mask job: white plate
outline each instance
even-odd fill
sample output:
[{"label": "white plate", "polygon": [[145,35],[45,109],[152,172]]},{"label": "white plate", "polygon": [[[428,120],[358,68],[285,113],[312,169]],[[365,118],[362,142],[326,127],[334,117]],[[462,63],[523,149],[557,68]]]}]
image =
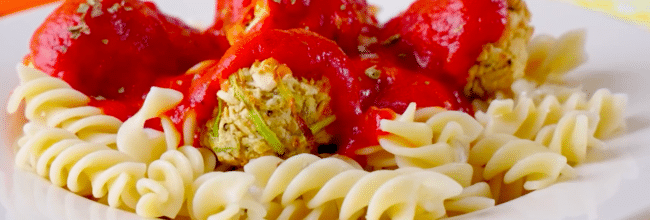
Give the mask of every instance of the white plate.
[{"label": "white plate", "polygon": [[[578,218],[619,219],[626,218],[637,219],[650,217],[650,189],[646,186],[650,179],[650,86],[650,34],[647,30],[618,21],[608,16],[558,2],[539,0],[528,0],[537,34],[545,33],[557,36],[571,29],[583,28],[588,31],[587,46],[590,61],[572,73],[570,79],[583,83],[586,90],[593,91],[598,88],[608,88],[615,92],[620,92],[629,94],[628,131],[624,135],[607,141],[608,149],[590,151],[588,162],[577,167],[579,177],[532,193],[494,208],[465,215],[458,218],[519,219],[549,219]],[[21,128],[10,124],[21,123],[15,118],[0,114],[3,128],[2,133],[4,142],[0,150],[0,218],[9,219],[140,219],[136,215],[101,205],[54,186],[36,175],[19,170],[14,170],[11,143]],[[28,41],[32,32],[55,6],[47,6],[0,19],[0,99],[3,109],[9,94],[18,81],[14,68],[27,51]],[[162,11],[204,24],[211,24],[214,5],[213,0],[158,0]],[[383,0],[368,0],[383,7],[380,19],[384,20],[406,8],[411,1]]]}]

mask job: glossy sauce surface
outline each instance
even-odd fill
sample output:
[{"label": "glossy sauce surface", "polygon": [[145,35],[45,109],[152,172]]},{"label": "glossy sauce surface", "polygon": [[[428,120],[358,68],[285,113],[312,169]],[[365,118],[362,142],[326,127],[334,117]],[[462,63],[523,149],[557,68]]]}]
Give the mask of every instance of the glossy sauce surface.
[{"label": "glossy sauce surface", "polygon": [[485,44],[497,42],[502,37],[508,14],[506,0],[442,0],[436,1],[420,0],[414,2],[407,11],[389,21],[383,28],[381,32],[380,41],[384,45],[409,66],[416,67],[426,70],[427,74],[434,76],[444,76],[445,80],[454,81],[458,84],[465,85],[469,68],[474,65]]},{"label": "glossy sauce surface", "polygon": [[25,62],[34,64],[39,69],[53,76],[61,78],[67,82],[74,88],[95,99],[91,104],[105,109],[105,113],[115,116],[123,120],[137,111],[144,96],[156,80],[166,77],[181,75],[188,69],[201,60],[220,57],[227,46],[226,40],[203,33],[184,24],[178,19],[167,16],[160,12],[153,3],[133,0],[123,1],[119,0],[87,1],[64,1],[34,33],[30,46],[31,53],[25,58]]},{"label": "glossy sauce surface", "polygon": [[[31,52],[25,60],[51,75],[63,79],[77,89],[94,98],[90,104],[102,108],[105,113],[125,120],[137,111],[151,86],[175,89],[184,93],[184,100],[175,108],[166,113],[180,131],[190,112],[195,115],[198,127],[203,126],[212,116],[217,104],[216,93],[231,74],[251,66],[254,62],[272,58],[289,67],[296,78],[317,79],[327,78],[336,121],[326,129],[334,135],[339,152],[363,162],[356,153],[358,149],[378,144],[377,137],[383,133],[377,126],[381,119],[392,119],[414,101],[421,107],[436,106],[473,113],[470,101],[461,94],[467,70],[474,63],[484,44],[497,41],[503,32],[507,12],[504,0],[484,0],[465,4],[470,0],[417,1],[405,12],[388,23],[380,30],[370,6],[364,0],[302,1],[294,3],[290,1],[254,0],[217,1],[217,19],[210,30],[201,32],[159,12],[153,4],[136,0],[123,1],[105,0],[98,5],[88,5],[86,0],[68,1],[55,11],[37,31],[32,39]],[[150,121],[146,126],[160,128],[158,121]],[[199,62],[203,62],[196,69],[187,70]],[[195,140],[199,137],[200,127],[194,134]]]}]

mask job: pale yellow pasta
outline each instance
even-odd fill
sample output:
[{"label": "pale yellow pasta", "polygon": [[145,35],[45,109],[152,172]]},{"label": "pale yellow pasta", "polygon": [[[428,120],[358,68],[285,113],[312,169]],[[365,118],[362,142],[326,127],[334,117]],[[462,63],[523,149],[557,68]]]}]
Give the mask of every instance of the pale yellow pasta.
[{"label": "pale yellow pasta", "polygon": [[415,103],[411,103],[402,115],[401,115],[394,120],[387,120],[385,119],[380,121],[380,129],[382,130],[399,136],[413,144],[415,146],[420,146],[425,145],[432,144],[433,140],[433,132],[431,127],[425,123],[418,122],[414,122],[414,115],[416,108]]},{"label": "pale yellow pasta", "polygon": [[527,48],[529,54],[525,73],[525,77],[541,83],[548,81],[562,81],[562,76],[566,73],[575,68],[586,61],[587,57],[584,49],[585,41],[585,30],[578,29],[565,33],[557,39],[547,35],[539,35],[531,40]]},{"label": "pale yellow pasta", "polygon": [[295,176],[296,176],[306,167],[320,159],[319,157],[314,155],[308,154],[300,154],[295,156],[291,157],[291,160],[284,161],[283,163],[276,165],[277,167],[273,172],[268,181],[264,185],[262,194],[260,200],[263,202],[270,202],[278,196],[282,194],[286,188],[291,182]]},{"label": "pale yellow pasta", "polygon": [[525,178],[525,182],[523,186],[526,190],[534,190],[546,187],[557,181],[560,174],[572,175],[572,169],[567,163],[566,157],[552,151],[540,144],[529,140],[523,140],[513,136],[504,134],[494,134],[483,139],[476,143],[470,152],[469,163],[475,166],[484,166],[483,177],[486,181],[494,178],[503,173],[503,181],[506,185],[520,179]]},{"label": "pale yellow pasta", "polygon": [[[328,158],[322,159],[309,154],[300,154],[283,161],[270,156],[252,160],[245,167],[245,172],[260,177],[255,179],[268,181],[256,181],[250,192],[257,192],[262,191],[261,201],[269,207],[267,218],[272,219],[330,219],[334,218],[347,219],[356,219],[365,215],[365,219],[378,219],[388,216],[396,219],[420,217],[426,216],[438,218],[445,215],[444,200],[461,193],[462,187],[456,180],[437,172],[415,168],[398,169],[394,171],[384,170],[369,172],[361,170],[343,160],[336,158]],[[440,169],[453,173],[461,169],[449,167]],[[263,190],[254,190],[254,188],[263,188]]]},{"label": "pale yellow pasta", "polygon": [[282,194],[281,201],[281,205],[287,205],[288,203],[301,197],[309,196],[308,194],[321,189],[330,179],[344,171],[354,169],[356,168],[344,161],[336,158],[323,158],[311,164],[294,177],[293,178]]},{"label": "pale yellow pasta", "polygon": [[452,197],[444,201],[444,204],[446,211],[461,214],[477,211],[495,206],[495,201],[493,198],[490,188],[488,184],[484,182],[479,182],[473,185],[465,187],[459,195]]},{"label": "pale yellow pasta", "polygon": [[532,99],[526,98],[522,98],[516,101],[511,99],[501,100],[495,100],[491,102],[486,112],[477,112],[475,116],[478,121],[485,126],[485,134],[492,134],[496,133],[509,134],[526,139],[533,139],[543,126],[556,123],[563,114],[559,102],[553,97],[549,97],[536,106]]},{"label": "pale yellow pasta", "polygon": [[[470,143],[478,138],[481,133],[483,128],[474,118],[467,114],[461,112],[451,111],[430,111],[426,114],[430,117],[424,122],[414,122],[416,109],[415,103],[411,103],[405,112],[399,117],[394,120],[382,120],[379,128],[391,134],[379,138],[380,146],[386,151],[395,155],[395,163],[400,167],[414,167],[429,168],[452,162],[466,162]],[[421,115],[419,120],[423,120]]]},{"label": "pale yellow pasta", "polygon": [[444,174],[458,182],[461,186],[466,187],[470,186],[472,182],[473,170],[472,166],[467,163],[450,163],[428,169],[426,170],[433,171]]},{"label": "pale yellow pasta", "polygon": [[587,103],[587,111],[598,114],[600,119],[594,135],[597,138],[606,138],[611,137],[625,130],[626,126],[625,115],[625,110],[627,106],[627,95],[623,94],[613,94],[607,89],[598,89]]},{"label": "pale yellow pasta", "polygon": [[42,125],[35,125],[30,122],[24,126],[30,132],[26,133],[27,140],[19,146],[16,161],[18,167],[35,169],[36,173],[48,179],[57,186],[67,186],[69,190],[78,194],[104,200],[112,207],[120,207],[133,210],[140,196],[135,189],[135,182],[144,176],[146,164],[134,162],[134,159],[127,155],[103,145],[82,140],[72,133],[64,129],[52,128]]},{"label": "pale yellow pasta", "polygon": [[[624,130],[626,126],[624,113],[627,105],[627,96],[623,94],[613,94],[607,89],[599,89],[595,91],[591,98],[587,99],[587,94],[578,88],[571,88],[563,86],[550,84],[538,85],[532,82],[524,80],[520,80],[512,84],[519,103],[524,102],[532,102],[532,105],[539,106],[540,111],[544,110],[547,102],[553,102],[552,106],[547,110],[552,116],[549,121],[547,120],[544,125],[554,124],[562,115],[575,110],[587,111],[598,116],[599,120],[594,135],[595,137],[600,139],[610,137]],[[477,119],[480,114],[477,113]],[[522,127],[527,127],[523,124]]]},{"label": "pale yellow pasta", "polygon": [[[167,151],[149,165],[147,172],[147,177],[139,180],[136,185],[138,193],[142,194],[142,198],[137,202],[136,213],[142,216],[149,217],[159,217],[164,216],[174,218],[181,212],[181,209],[192,189],[192,183],[201,175],[214,169],[216,160],[211,152],[206,149],[198,149],[191,146],[184,146],[177,149]],[[211,158],[206,160],[203,158]]]},{"label": "pale yellow pasta", "polygon": [[169,149],[177,148],[179,139],[173,126],[170,126],[168,120],[161,120],[166,122],[165,128],[171,129],[162,133],[154,129],[144,127],[146,120],[158,117],[163,113],[177,105],[182,100],[183,96],[180,92],[170,89],[165,89],[156,87],[152,87],[146,98],[140,110],[126,121],[119,129],[117,133],[117,149],[145,163],[150,163],[159,158],[163,153]]},{"label": "pale yellow pasta", "polygon": [[378,170],[367,174],[354,183],[347,191],[346,195],[343,200],[342,208],[339,215],[340,219],[356,219],[362,216],[364,210],[363,209],[367,207],[372,197],[379,187],[384,183],[400,175],[401,173],[395,171],[383,170]]},{"label": "pale yellow pasta", "polygon": [[91,99],[79,91],[71,88],[65,81],[58,78],[51,77],[44,73],[34,68],[18,64],[17,71],[21,81],[19,85],[11,95],[7,104],[7,109],[10,114],[16,112],[22,100],[25,100],[25,115],[28,120],[35,122],[54,128],[63,128],[77,135],[82,139],[93,142],[114,147],[115,143],[117,129],[121,126],[122,122],[115,117],[104,115],[101,110],[95,107],[87,106]]},{"label": "pale yellow pasta", "polygon": [[[274,204],[275,207],[281,209],[280,213],[275,217],[271,217],[272,219],[283,220],[298,220],[307,218],[308,215],[312,219],[320,219],[321,215],[323,212],[322,208],[316,209],[318,210],[313,212],[305,206],[305,202],[299,198],[299,200],[295,200],[285,206],[278,204]],[[337,209],[327,210],[324,212],[333,212]]]},{"label": "pale yellow pasta", "polygon": [[[41,159],[44,152],[50,149],[52,145],[63,140],[69,140],[74,141],[79,139],[75,135],[62,129],[48,129],[44,126],[31,122],[25,125],[23,129],[25,132],[25,136],[19,140],[17,145],[18,147],[15,157],[15,165],[20,168],[27,169],[37,169],[34,171],[40,171],[39,175],[47,177],[49,174],[49,167],[55,156],[46,156],[45,158]],[[67,145],[60,148],[64,149],[71,144],[66,144]],[[72,144],[79,142],[73,142]]]},{"label": "pale yellow pasta", "polygon": [[[380,219],[384,213],[392,219],[414,219],[416,216],[416,211],[418,206],[436,218],[444,216],[446,211],[442,201],[461,193],[462,187],[452,179],[442,174],[435,172],[421,171],[411,173],[402,175],[391,179],[382,184],[373,194],[369,201],[367,210],[366,219]],[[347,208],[344,205],[343,209]]]},{"label": "pale yellow pasta", "polygon": [[349,170],[342,172],[329,180],[309,202],[307,206],[311,208],[315,208],[320,207],[329,202],[336,201],[341,202],[352,187],[359,179],[368,174],[368,172],[363,170]]},{"label": "pale yellow pasta", "polygon": [[[107,202],[110,207],[121,207],[123,205],[129,209],[134,210],[137,202],[140,197],[135,188],[136,181],[144,177],[146,169],[146,164],[136,162],[127,155],[121,152],[113,150],[103,150],[94,152],[83,157],[71,168],[68,176],[67,185],[70,191],[83,195],[91,195],[95,198],[103,198],[108,195]],[[86,193],[89,189],[92,193]]]},{"label": "pale yellow pasta", "polygon": [[536,142],[548,147],[551,151],[564,155],[570,163],[579,164],[585,160],[588,148],[592,147],[601,148],[604,146],[603,142],[594,137],[595,128],[598,123],[599,117],[589,112],[583,111],[573,111],[564,115],[557,124],[549,125],[541,129],[535,139]]},{"label": "pale yellow pasta", "polygon": [[360,149],[354,152],[357,155],[364,155],[366,158],[366,165],[365,169],[370,170],[394,169],[399,168],[395,159],[395,155],[383,149],[381,145],[377,145],[375,146],[371,146]]},{"label": "pale yellow pasta", "polygon": [[203,175],[196,179],[192,185],[192,190],[190,195],[188,195],[188,209],[192,218],[203,220],[208,219],[213,220],[222,219],[226,220],[233,219],[240,219],[240,217],[246,217],[246,219],[263,219],[267,212],[266,207],[252,198],[248,190],[252,185],[255,179],[252,175],[241,172],[211,172]]},{"label": "pale yellow pasta", "polygon": [[415,146],[395,135],[388,135],[379,139],[380,145],[388,152],[394,155],[396,164],[400,167],[414,167],[429,168],[461,160],[461,159],[454,147],[446,143],[439,143],[420,146]]}]

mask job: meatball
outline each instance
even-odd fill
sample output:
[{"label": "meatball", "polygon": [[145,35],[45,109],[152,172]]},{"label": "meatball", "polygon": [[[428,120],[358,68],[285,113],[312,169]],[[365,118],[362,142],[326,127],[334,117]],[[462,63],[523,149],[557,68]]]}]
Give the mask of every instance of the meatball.
[{"label": "meatball", "polygon": [[476,64],[470,68],[469,75],[464,91],[467,96],[477,98],[488,98],[494,96],[495,93],[500,91],[507,95],[511,94],[510,86],[515,80],[523,77],[528,57],[526,47],[533,33],[533,27],[529,25],[530,21],[530,13],[524,1],[522,0],[508,0],[508,17],[506,27],[501,37],[497,42],[484,45],[483,50],[476,61]]},{"label": "meatball", "polygon": [[201,138],[204,146],[209,146],[215,153],[221,163],[238,166],[244,165],[251,159],[267,155],[274,155],[286,158],[301,153],[310,153],[315,151],[316,146],[329,142],[331,137],[323,128],[333,122],[335,118],[330,108],[329,83],[325,78],[318,80],[296,79],[292,74],[291,69],[272,58],[256,62],[249,68],[244,68],[232,74],[217,93],[219,105],[215,110],[213,116],[207,123]]}]

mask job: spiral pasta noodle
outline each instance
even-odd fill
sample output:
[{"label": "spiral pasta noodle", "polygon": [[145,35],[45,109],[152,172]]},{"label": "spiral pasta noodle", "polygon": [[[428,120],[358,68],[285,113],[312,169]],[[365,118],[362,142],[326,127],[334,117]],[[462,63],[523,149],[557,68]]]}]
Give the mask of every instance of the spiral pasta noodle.
[{"label": "spiral pasta noodle", "polygon": [[611,137],[624,130],[626,126],[624,113],[626,108],[628,97],[624,94],[614,94],[609,90],[604,88],[596,90],[588,100],[586,93],[579,88],[570,88],[563,86],[549,84],[545,84],[540,86],[532,82],[524,80],[518,80],[512,86],[519,100],[531,99],[534,104],[540,106],[548,99],[556,99],[559,109],[548,109],[551,111],[561,111],[554,114],[567,113],[576,110],[583,111],[587,111],[598,116],[599,120],[594,133],[595,137],[601,139]]},{"label": "spiral pasta noodle", "polygon": [[269,156],[251,160],[244,168],[244,172],[256,177],[250,191],[254,196],[269,207],[267,219],[329,219],[333,218],[348,219],[355,219],[365,215],[365,219],[379,219],[385,216],[397,219],[410,219],[416,217],[438,218],[444,216],[446,212],[443,202],[447,199],[461,194],[463,187],[455,180],[441,173],[417,168],[407,168],[395,170],[384,170],[369,172],[359,169],[354,165],[337,158],[329,158],[321,159],[316,156],[308,154],[302,154],[290,158],[284,161],[276,157]]},{"label": "spiral pasta noodle", "polygon": [[549,125],[541,129],[535,138],[535,142],[544,145],[554,152],[559,153],[566,157],[569,162],[577,164],[583,162],[586,158],[587,151],[589,147],[603,148],[605,144],[594,136],[594,132],[596,128],[598,117],[589,112],[579,111],[573,111],[564,115],[557,124]]},{"label": "spiral pasta noodle", "polygon": [[116,140],[116,134],[118,129],[122,123],[119,119],[111,116],[103,115],[101,110],[95,107],[88,106],[90,98],[78,91],[70,87],[69,84],[59,78],[51,77],[44,73],[31,67],[24,66],[23,64],[18,64],[17,69],[21,82],[11,95],[7,105],[7,109],[9,113],[16,112],[19,107],[22,100],[25,100],[25,117],[31,121],[41,123],[53,128],[62,128],[76,135],[82,139],[93,142],[114,147]]},{"label": "spiral pasta noodle", "polygon": [[488,208],[495,206],[495,202],[496,202],[493,198],[490,187],[487,182],[478,182],[478,183],[465,187],[459,195],[450,198],[444,201],[444,205],[449,215],[456,215],[468,213]]},{"label": "spiral pasta noodle", "polygon": [[443,202],[448,215],[457,215],[480,210],[492,207],[495,205],[495,201],[492,196],[489,185],[484,182],[477,182],[472,185],[474,173],[473,167],[467,163],[450,163],[427,169],[428,170],[437,172],[448,176],[458,182],[463,187],[462,194],[449,198]]},{"label": "spiral pasta noodle", "polygon": [[216,165],[216,158],[211,151],[203,148],[198,149],[191,146],[184,146],[177,149],[167,151],[161,155],[159,159],[152,162],[147,169],[147,177],[138,180],[136,186],[138,193],[142,196],[138,202],[135,210],[137,214],[147,217],[158,217],[165,216],[170,218],[174,218],[180,213],[182,208],[186,201],[187,195],[190,195],[192,190],[192,183],[201,175],[214,169]]},{"label": "spiral pasta noodle", "polygon": [[584,49],[586,36],[585,30],[578,29],[570,31],[557,38],[546,35],[540,35],[532,39],[528,46],[527,50],[529,55],[525,73],[526,78],[542,83],[548,81],[561,81],[564,74],[577,67],[588,59]]},{"label": "spiral pasta noodle", "polygon": [[[528,190],[535,190],[547,187],[557,181],[561,173],[571,178],[574,174],[573,168],[567,164],[567,158],[560,154],[554,152],[542,145],[533,141],[521,139],[507,134],[493,134],[482,139],[473,146],[469,156],[469,163],[475,167],[480,168],[483,180],[491,181],[493,194],[497,199],[500,193],[493,193],[500,188],[500,185],[513,183],[519,180],[523,181],[523,189]],[[518,190],[507,190],[510,192],[514,192]]]},{"label": "spiral pasta noodle", "polygon": [[187,210],[182,209],[187,202],[187,196],[192,194],[192,182],[201,175],[214,169],[216,165],[216,158],[211,151],[203,148],[197,149],[191,146],[176,148],[181,141],[180,134],[166,117],[161,117],[163,132],[144,127],[145,121],[149,119],[158,117],[181,101],[183,96],[180,92],[174,90],[152,87],[139,111],[121,126],[117,134],[117,149],[148,164],[146,177],[137,181],[136,189],[142,197],[138,200],[135,210],[137,214],[147,217],[159,217],[163,216],[173,218],[180,214],[186,214]]},{"label": "spiral pasta noodle", "polygon": [[400,167],[412,167],[429,168],[453,162],[466,162],[470,143],[477,139],[483,130],[483,127],[471,116],[465,113],[453,111],[440,111],[429,114],[425,122],[415,122],[415,103],[411,103],[404,114],[395,120],[382,120],[380,126],[382,130],[391,134],[379,138],[379,142],[382,148],[395,156],[396,164]]},{"label": "spiral pasta noodle", "polygon": [[538,87],[533,83],[523,80],[513,83],[513,90],[517,96],[516,100],[511,99],[501,100],[494,100],[489,106],[486,112],[476,112],[476,119],[484,125],[486,134],[510,134],[525,139],[534,140],[556,152],[566,156],[569,162],[577,164],[585,161],[587,149],[591,147],[601,148],[605,144],[599,139],[611,136],[625,128],[624,114],[627,97],[621,94],[613,94],[607,89],[597,90],[591,98],[587,99],[586,94],[578,89],[574,89],[553,85],[546,85]]},{"label": "spiral pasta noodle", "polygon": [[175,106],[182,100],[183,96],[180,92],[170,89],[165,89],[157,87],[152,87],[146,98],[140,110],[134,115],[124,122],[117,132],[117,149],[130,155],[134,158],[139,159],[141,162],[150,163],[159,158],[165,152],[176,148],[180,142],[180,134],[173,126],[168,118],[160,118],[164,129],[163,133],[154,129],[144,127],[146,120],[158,117]]},{"label": "spiral pasta noodle", "polygon": [[89,196],[99,199],[105,199],[110,207],[123,207],[127,209],[134,209],[137,201],[140,197],[135,188],[136,181],[145,176],[146,164],[135,162],[130,156],[100,144],[85,141],[80,139],[74,134],[66,130],[28,123],[25,125],[26,137],[24,142],[19,141],[19,149],[16,156],[16,166],[34,169],[38,175],[47,178],[55,185],[63,187],[67,186],[69,190],[80,195]]},{"label": "spiral pasta noodle", "polygon": [[264,218],[267,214],[267,209],[258,201],[253,198],[249,191],[250,188],[255,181],[255,177],[249,174],[237,171],[230,172],[211,172],[203,175],[196,179],[192,185],[192,190],[190,195],[188,195],[188,208],[190,216],[194,219],[225,219],[240,219],[244,217],[255,220]]}]

